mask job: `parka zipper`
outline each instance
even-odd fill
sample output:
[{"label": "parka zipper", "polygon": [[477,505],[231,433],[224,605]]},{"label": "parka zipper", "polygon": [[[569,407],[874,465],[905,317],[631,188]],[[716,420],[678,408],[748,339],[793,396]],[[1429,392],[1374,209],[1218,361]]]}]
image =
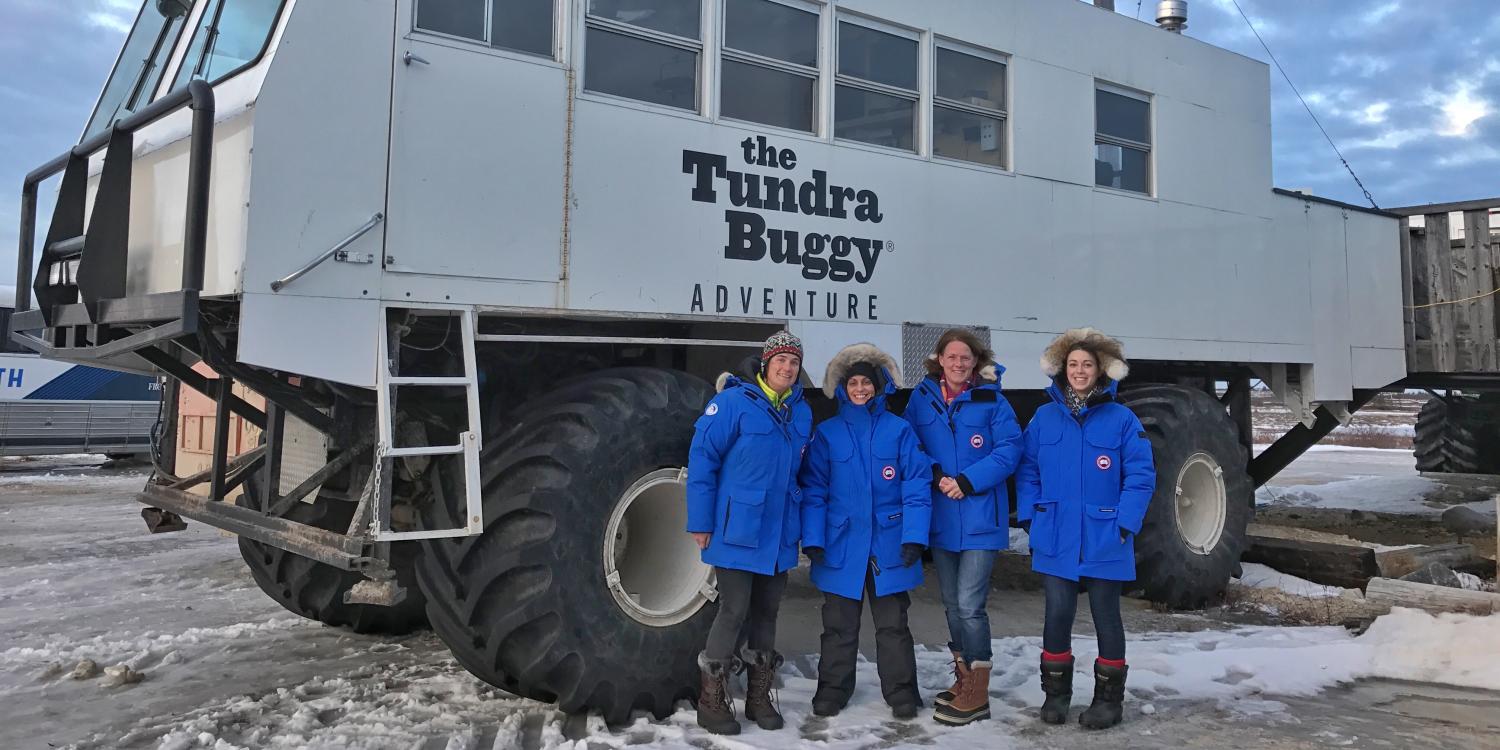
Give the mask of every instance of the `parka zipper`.
[{"label": "parka zipper", "polygon": [[870,557],[870,562],[873,568],[875,575],[879,576],[881,573],[881,569],[876,556],[872,554]]}]

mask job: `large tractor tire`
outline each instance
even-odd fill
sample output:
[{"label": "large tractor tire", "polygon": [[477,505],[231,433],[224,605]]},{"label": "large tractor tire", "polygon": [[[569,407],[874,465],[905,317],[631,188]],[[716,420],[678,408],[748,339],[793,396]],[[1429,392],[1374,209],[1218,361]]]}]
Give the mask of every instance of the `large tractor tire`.
[{"label": "large tractor tire", "polygon": [[[696,694],[697,660],[715,609],[709,605],[713,569],[701,563],[697,547],[686,532],[685,467],[695,422],[712,394],[709,384],[682,372],[646,368],[618,368],[577,377],[511,412],[499,434],[485,437],[481,458],[484,531],[476,537],[428,541],[418,563],[418,580],[427,596],[429,621],[460,664],[484,681],[518,695],[556,704],[565,711],[599,710],[609,723],[624,723],[637,708],[664,719],[678,700]],[[462,526],[463,494],[459,479],[443,476],[428,526]]]},{"label": "large tractor tire", "polygon": [[1247,527],[1253,513],[1254,487],[1247,471],[1248,451],[1239,443],[1237,427],[1218,400],[1199,390],[1173,386],[1147,386],[1122,392],[1120,399],[1138,415],[1152,446],[1157,476],[1157,486],[1136,544],[1137,584],[1151,601],[1180,609],[1202,608],[1221,597],[1229,580],[1240,572],[1240,558],[1247,541]]},{"label": "large tractor tire", "polygon": [[1447,399],[1432,396],[1420,409],[1415,428],[1413,442],[1417,470],[1425,472],[1500,474],[1500,401],[1472,396],[1455,395]]},{"label": "large tractor tire", "polygon": [[[415,581],[414,565],[419,549],[413,542],[391,544],[391,564],[397,575],[397,581],[407,591],[404,600],[391,607],[363,604],[346,604],[343,595],[365,577],[360,573],[341,570],[282,549],[241,537],[238,541],[241,554],[258,586],[285,609],[301,616],[332,626],[346,627],[358,633],[399,635],[426,628],[426,601]],[[320,497],[314,503],[298,502],[284,517],[289,520],[340,533],[346,533],[356,506],[349,502]],[[253,479],[246,482],[245,490],[236,502],[243,507],[259,509],[259,496]]]}]

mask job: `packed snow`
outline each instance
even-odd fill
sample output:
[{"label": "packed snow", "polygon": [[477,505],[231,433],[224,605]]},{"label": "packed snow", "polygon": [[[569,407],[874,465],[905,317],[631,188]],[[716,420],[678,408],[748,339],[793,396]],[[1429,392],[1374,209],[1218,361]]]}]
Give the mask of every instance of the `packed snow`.
[{"label": "packed snow", "polygon": [[1260,563],[1242,563],[1242,574],[1237,580],[1241,585],[1257,588],[1275,589],[1297,596],[1313,598],[1341,597],[1348,590],[1340,587],[1323,585],[1281,572]]}]

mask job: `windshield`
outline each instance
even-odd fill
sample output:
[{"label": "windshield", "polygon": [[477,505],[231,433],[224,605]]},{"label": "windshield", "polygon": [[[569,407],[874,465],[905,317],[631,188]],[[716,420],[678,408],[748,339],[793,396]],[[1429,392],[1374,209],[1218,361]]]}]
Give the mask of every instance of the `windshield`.
[{"label": "windshield", "polygon": [[266,45],[276,19],[282,0],[208,0],[209,4],[201,15],[171,88],[176,90],[195,78],[215,82],[258,58]]},{"label": "windshield", "polygon": [[125,43],[115,68],[106,84],[83,136],[84,140],[107,128],[111,124],[149,102],[162,76],[191,4],[184,0],[177,2],[152,2],[148,0],[143,7]]},{"label": "windshield", "polygon": [[257,60],[265,49],[284,0],[145,0],[83,136],[85,140],[148,104],[155,97],[187,21],[194,20],[186,50],[180,57],[170,90],[177,90],[196,78],[216,83]]}]

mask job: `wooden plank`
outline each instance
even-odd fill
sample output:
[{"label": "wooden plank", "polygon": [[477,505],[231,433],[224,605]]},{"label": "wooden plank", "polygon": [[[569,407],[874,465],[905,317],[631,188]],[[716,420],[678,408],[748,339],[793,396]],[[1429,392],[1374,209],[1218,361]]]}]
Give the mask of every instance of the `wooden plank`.
[{"label": "wooden plank", "polygon": [[1431,204],[1385,209],[1390,213],[1403,216],[1424,215],[1438,213],[1459,212],[1500,207],[1500,197],[1448,203]]},{"label": "wooden plank", "polygon": [[1424,217],[1425,230],[1422,243],[1426,262],[1428,299],[1434,306],[1423,309],[1429,322],[1433,351],[1432,372],[1453,372],[1457,370],[1457,330],[1453,304],[1436,304],[1453,300],[1453,262],[1450,242],[1449,220],[1447,214],[1429,214]]},{"label": "wooden plank", "polygon": [[[1426,249],[1423,239],[1425,235],[1425,227],[1413,227],[1408,230],[1407,237],[1408,249],[1411,256],[1411,284],[1412,304],[1416,309],[1412,311],[1414,324],[1414,335],[1419,347],[1417,360],[1421,366],[1408,371],[1417,372],[1434,372],[1434,357],[1431,344],[1432,338],[1431,316],[1423,306],[1431,302],[1431,297]],[[1421,350],[1425,344],[1426,349],[1425,354]]]},{"label": "wooden plank", "polygon": [[1490,234],[1489,210],[1475,210],[1464,213],[1464,246],[1463,256],[1471,277],[1469,287],[1460,298],[1479,297],[1464,305],[1469,308],[1471,333],[1474,343],[1474,370],[1482,372],[1500,371],[1500,352],[1497,348],[1496,313],[1496,295],[1490,294],[1495,288],[1495,266],[1492,260],[1493,239]]},{"label": "wooden plank", "polygon": [[1241,556],[1244,561],[1265,564],[1281,572],[1319,583],[1347,588],[1363,588],[1370,579],[1380,575],[1373,549],[1357,546],[1271,537],[1250,536],[1250,548]]},{"label": "wooden plank", "polygon": [[1412,253],[1409,218],[1402,218],[1399,222],[1400,256],[1403,303],[1403,321],[1405,345],[1408,372],[1424,371],[1417,357],[1414,302],[1413,297]]},{"label": "wooden plank", "polygon": [[1475,558],[1475,551],[1472,545],[1462,543],[1436,544],[1380,551],[1376,551],[1376,560],[1380,575],[1387,578],[1398,578],[1414,572],[1432,562],[1451,568],[1467,564]]},{"label": "wooden plank", "polygon": [[1377,577],[1370,580],[1365,592],[1366,602],[1382,607],[1411,607],[1433,612],[1467,612],[1479,614],[1489,614],[1500,611],[1500,594],[1467,590]]}]

